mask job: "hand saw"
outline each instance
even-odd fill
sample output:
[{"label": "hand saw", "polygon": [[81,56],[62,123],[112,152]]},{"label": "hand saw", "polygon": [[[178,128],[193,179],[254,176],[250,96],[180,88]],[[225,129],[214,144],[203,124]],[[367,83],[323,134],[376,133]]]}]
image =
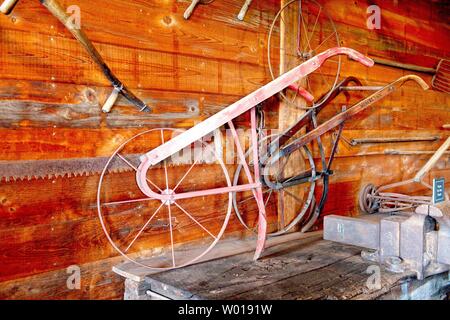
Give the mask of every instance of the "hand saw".
[{"label": "hand saw", "polygon": [[[0,182],[20,181],[29,180],[61,178],[66,177],[89,176],[102,173],[110,157],[92,157],[90,158],[56,159],[48,160],[30,160],[8,161],[0,161]],[[139,164],[139,154],[133,154],[114,158],[108,165],[108,172],[117,173],[131,171],[135,170]]]},{"label": "hand saw", "polygon": [[[100,175],[107,165],[107,173],[119,173],[136,171],[140,163],[139,157],[143,154],[136,154],[124,155],[116,153],[111,157],[91,157],[63,159],[35,160],[22,160],[0,161],[0,182],[7,182],[44,179],[66,178],[84,176]],[[194,160],[199,163],[210,164],[215,161],[208,156],[202,155],[201,159],[197,158],[195,159],[180,157],[174,157],[167,160],[166,164],[169,166],[188,165],[192,165]],[[208,145],[218,149],[222,149],[221,142],[218,146],[214,142]],[[109,158],[111,160],[108,164]]]}]

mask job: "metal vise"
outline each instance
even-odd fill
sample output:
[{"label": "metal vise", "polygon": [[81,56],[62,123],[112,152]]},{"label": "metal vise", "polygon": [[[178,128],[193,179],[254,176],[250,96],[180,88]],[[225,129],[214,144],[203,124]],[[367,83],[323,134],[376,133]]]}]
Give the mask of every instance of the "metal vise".
[{"label": "metal vise", "polygon": [[364,215],[357,218],[332,215],[324,217],[324,239],[337,242],[366,248],[371,251],[362,251],[361,256],[365,259],[383,264],[391,272],[400,273],[411,271],[415,272],[419,280],[432,275],[442,273],[450,270],[450,200],[434,205],[422,205],[416,208],[415,212],[404,212],[396,214],[378,214]]}]

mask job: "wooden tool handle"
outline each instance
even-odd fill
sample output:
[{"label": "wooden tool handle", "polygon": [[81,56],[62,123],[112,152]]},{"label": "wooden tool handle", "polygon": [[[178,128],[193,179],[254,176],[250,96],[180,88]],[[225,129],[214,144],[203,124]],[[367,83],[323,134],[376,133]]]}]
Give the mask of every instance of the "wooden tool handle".
[{"label": "wooden tool handle", "polygon": [[189,18],[191,15],[193,11],[197,5],[200,1],[201,0],[193,0],[189,6],[184,13],[184,15],[183,15],[185,19],[189,19]]},{"label": "wooden tool handle", "polygon": [[447,139],[441,146],[428,161],[419,171],[416,175],[413,180],[416,182],[420,182],[425,174],[432,169],[437,162],[450,146],[450,137],[447,138]]},{"label": "wooden tool handle", "polygon": [[109,113],[112,108],[117,100],[120,92],[121,91],[116,88],[114,88],[114,89],[106,101],[102,108],[102,111],[105,113]]},{"label": "wooden tool handle", "polygon": [[252,1],[253,0],[246,0],[237,17],[241,22],[244,18]]},{"label": "wooden tool handle", "polygon": [[4,0],[0,7],[0,12],[6,15],[10,13],[16,4],[19,0]]}]

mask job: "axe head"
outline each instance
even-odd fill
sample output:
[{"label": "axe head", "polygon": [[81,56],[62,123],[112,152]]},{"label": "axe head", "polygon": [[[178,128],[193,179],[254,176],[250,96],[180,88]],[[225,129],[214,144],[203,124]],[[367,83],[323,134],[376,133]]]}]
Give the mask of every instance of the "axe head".
[{"label": "axe head", "polygon": [[0,12],[6,15],[9,15],[12,11],[19,0],[4,0],[0,6]]}]

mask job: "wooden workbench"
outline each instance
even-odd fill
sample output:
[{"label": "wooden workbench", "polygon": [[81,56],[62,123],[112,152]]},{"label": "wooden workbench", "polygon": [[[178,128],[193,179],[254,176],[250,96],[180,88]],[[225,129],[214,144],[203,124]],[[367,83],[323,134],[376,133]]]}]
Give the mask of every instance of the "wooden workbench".
[{"label": "wooden workbench", "polygon": [[256,262],[252,261],[253,253],[248,252],[209,261],[175,270],[145,275],[143,271],[135,268],[136,273],[132,273],[133,268],[129,263],[116,267],[115,271],[123,276],[127,275],[125,299],[235,299],[253,300],[280,299],[418,299],[443,298],[450,290],[450,280],[448,274],[442,274],[419,281],[411,274],[392,274],[380,268],[381,287],[369,289],[367,283],[376,277],[373,273],[378,267],[378,265],[361,260],[359,248],[321,240],[320,236],[314,236],[279,244],[266,250],[264,256]]}]

